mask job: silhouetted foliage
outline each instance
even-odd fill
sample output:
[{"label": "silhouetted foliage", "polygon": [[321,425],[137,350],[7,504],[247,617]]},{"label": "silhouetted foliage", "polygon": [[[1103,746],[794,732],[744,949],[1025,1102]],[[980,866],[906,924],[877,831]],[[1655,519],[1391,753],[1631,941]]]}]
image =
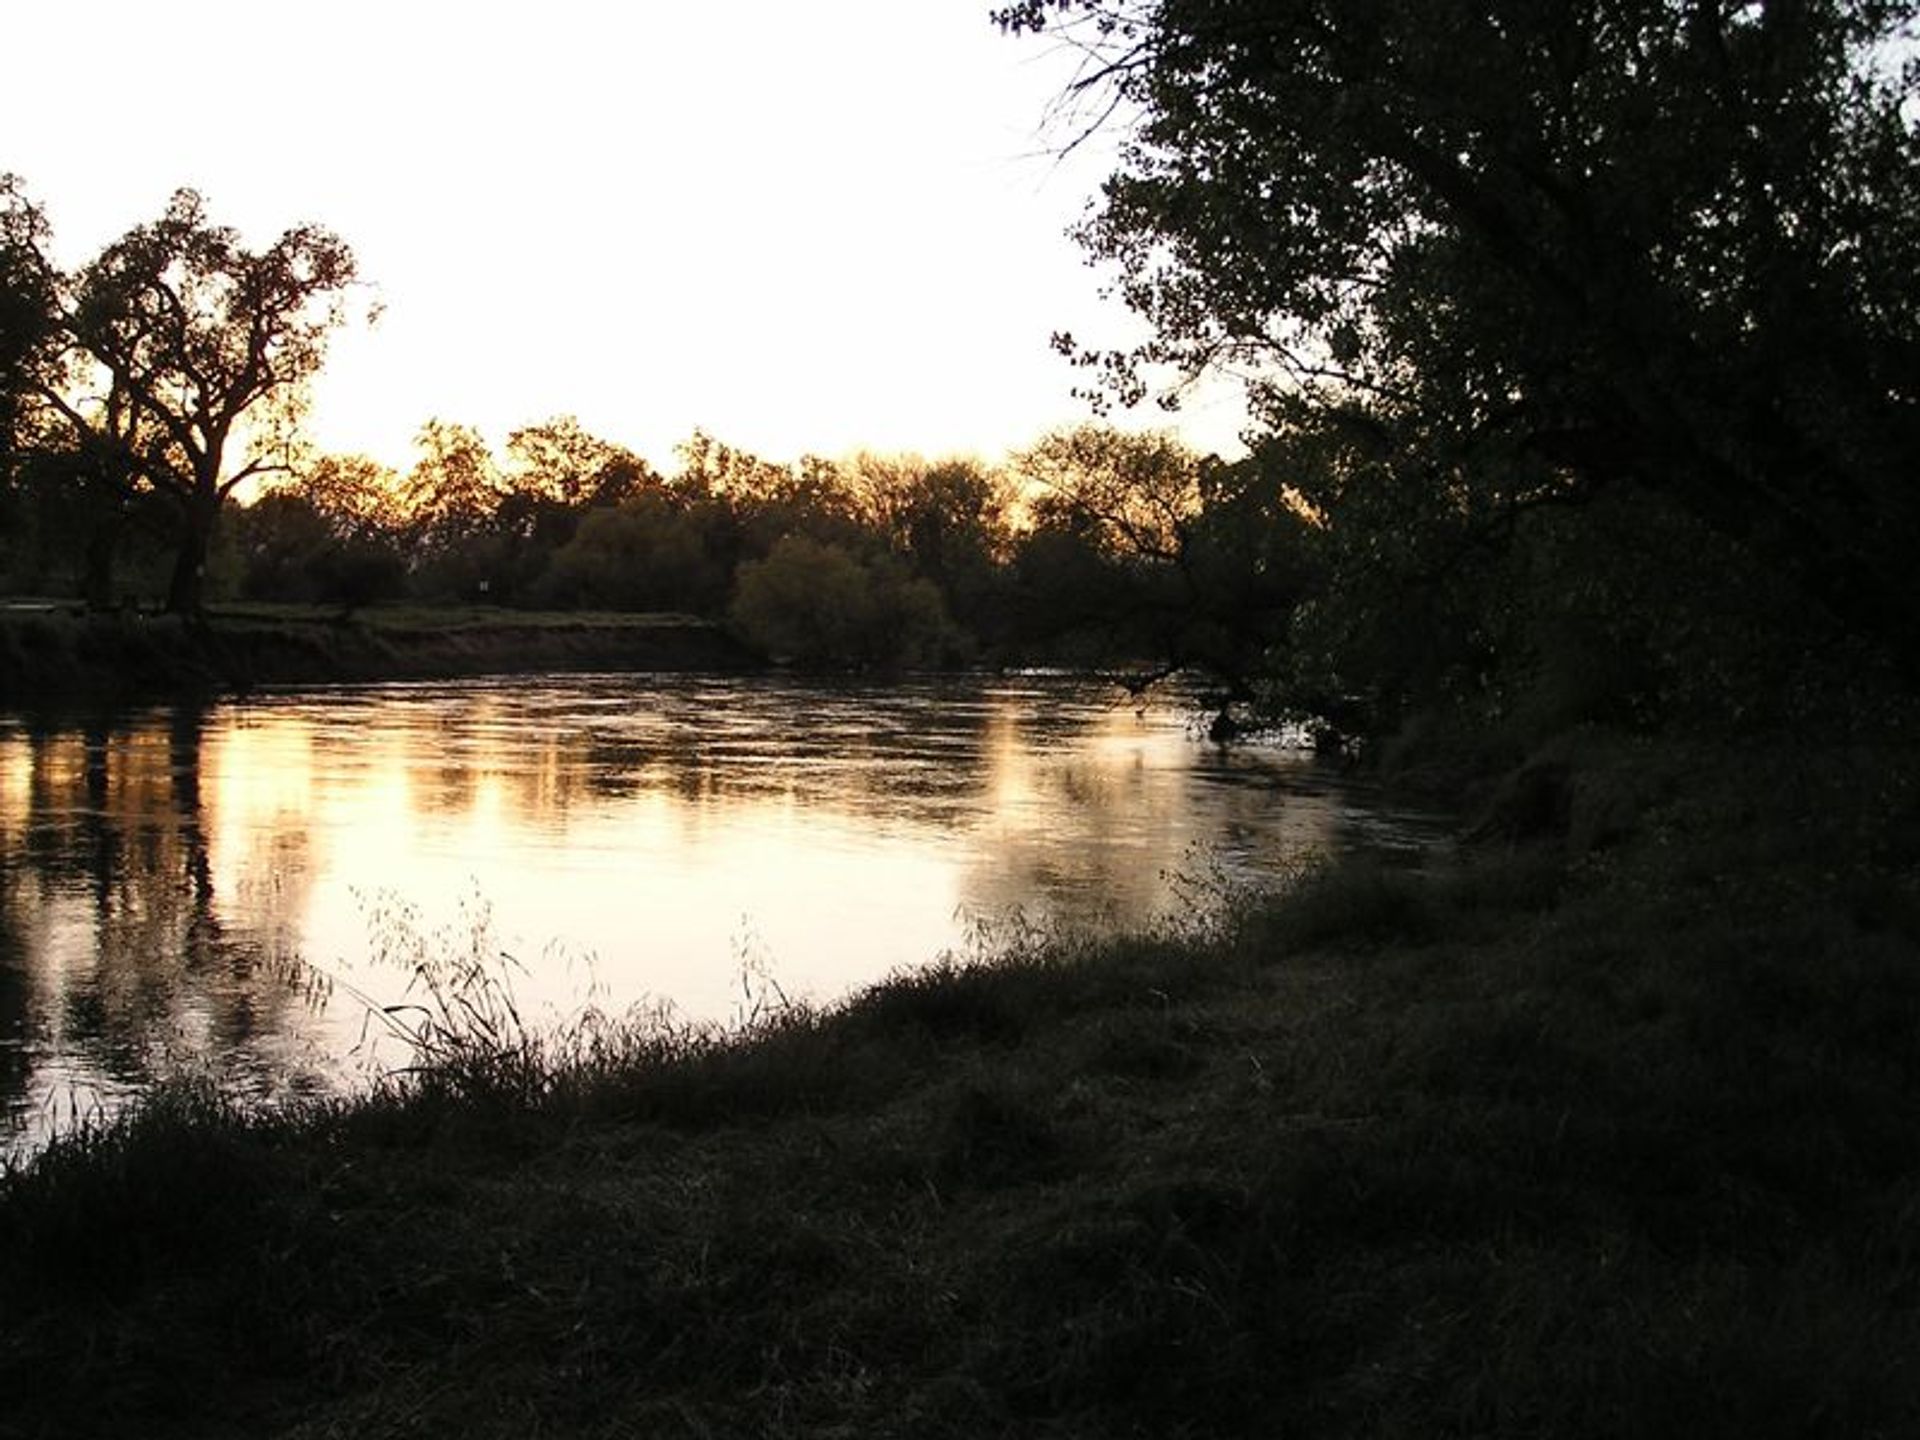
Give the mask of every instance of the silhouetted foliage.
[{"label": "silhouetted foliage", "polygon": [[776,656],[808,667],[909,666],[939,663],[953,650],[956,638],[937,589],[926,580],[912,576],[888,555],[865,560],[832,543],[792,534],[778,542],[764,559],[742,565],[730,614],[750,642]]},{"label": "silhouetted foliage", "polygon": [[1228,695],[1251,699],[1256,681],[1276,670],[1296,609],[1315,587],[1317,570],[1315,526],[1298,500],[1257,460],[1233,465],[1198,456],[1165,434],[1132,434],[1093,423],[1050,435],[1011,461],[1027,488],[1031,528],[1017,543],[1013,565],[1019,614],[1029,641],[1050,624],[1056,637],[1079,636],[1081,652],[1145,662],[1158,670],[1186,669],[1225,683]]},{"label": "silhouetted foliage", "polygon": [[489,529],[506,491],[489,447],[475,428],[429,419],[414,441],[420,457],[402,482],[402,503],[409,540],[425,561],[453,552]]},{"label": "silhouetted foliage", "polygon": [[397,535],[404,526],[399,477],[388,468],[364,456],[323,455],[296,467],[292,473],[275,484],[275,489],[299,495],[324,517],[334,536],[370,539]]},{"label": "silhouetted foliage", "polygon": [[240,593],[250,599],[331,602],[352,608],[403,594],[407,564],[395,539],[371,525],[354,523],[321,507],[312,494],[287,487],[273,491],[239,512],[233,529],[241,566]]},{"label": "silhouetted foliage", "polygon": [[529,491],[564,507],[611,506],[662,488],[663,482],[646,461],[629,450],[585,431],[574,417],[566,416],[516,430],[507,438],[507,450],[516,468],[516,490]]},{"label": "silhouetted foliage", "polygon": [[30,295],[52,297],[54,328],[29,385],[44,449],[63,448],[69,474],[103,518],[92,541],[88,594],[103,588],[98,557],[110,553],[116,505],[152,493],[173,509],[177,551],[167,595],[167,608],[184,614],[199,610],[217,517],[233,489],[248,478],[282,468],[304,383],[320,368],[329,334],[343,320],[342,300],[356,276],[353,254],[336,236],[315,226],[296,227],[259,252],[244,248],[236,232],[211,222],[204,200],[192,190],[178,191],[159,220],[136,227],[71,276],[60,274],[46,257],[47,227],[11,186],[8,195],[8,288],[18,298],[15,273],[28,277]]},{"label": "silhouetted foliage", "polygon": [[543,593],[555,604],[605,609],[679,611],[712,616],[724,608],[730,577],[708,543],[707,515],[657,491],[637,496],[613,508],[594,507],[581,520],[571,539],[553,554]]},{"label": "silhouetted foliage", "polygon": [[[1079,234],[1094,257],[1119,267],[1123,295],[1155,325],[1156,339],[1133,353],[1074,352],[1124,402],[1143,397],[1154,363],[1195,371],[1226,360],[1253,370],[1255,409],[1288,480],[1328,527],[1344,574],[1343,607],[1365,598],[1413,625],[1431,653],[1473,650],[1489,596],[1454,604],[1535,509],[1584,504],[1603,489],[1658,497],[1914,669],[1920,610],[1907,556],[1920,532],[1911,460],[1920,442],[1920,157],[1913,66],[1898,45],[1920,7],[1872,0],[1558,6],[1461,0],[1426,6],[1225,0],[1032,0],[997,12],[1003,28],[1063,30],[1088,47],[1080,100],[1138,118],[1098,209]],[[1684,569],[1668,581],[1675,601],[1697,589]]]},{"label": "silhouetted foliage", "polygon": [[8,464],[0,479],[11,484],[13,463],[27,440],[31,402],[52,363],[58,332],[58,297],[54,279],[41,260],[49,237],[44,213],[27,198],[16,176],[0,174],[0,455]]}]

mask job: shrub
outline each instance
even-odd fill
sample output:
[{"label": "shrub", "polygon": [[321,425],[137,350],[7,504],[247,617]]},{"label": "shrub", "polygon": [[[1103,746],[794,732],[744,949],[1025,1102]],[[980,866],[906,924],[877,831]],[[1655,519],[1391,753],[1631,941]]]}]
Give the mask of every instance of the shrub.
[{"label": "shrub", "polygon": [[704,614],[718,609],[725,592],[724,568],[710,552],[698,518],[649,495],[614,508],[596,508],[586,515],[572,539],[555,553],[545,583],[547,596],[557,604],[632,611],[680,610]]},{"label": "shrub", "polygon": [[730,616],[748,641],[771,654],[807,667],[909,666],[933,662],[954,651],[957,637],[939,592],[929,581],[911,576],[887,556],[870,564],[837,544],[791,534],[777,542],[764,560],[740,566]]}]

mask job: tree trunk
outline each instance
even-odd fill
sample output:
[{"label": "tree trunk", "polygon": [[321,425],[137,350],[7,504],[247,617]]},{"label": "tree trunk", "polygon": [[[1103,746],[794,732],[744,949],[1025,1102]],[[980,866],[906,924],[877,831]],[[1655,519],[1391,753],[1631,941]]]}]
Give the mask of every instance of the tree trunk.
[{"label": "tree trunk", "polygon": [[113,608],[113,568],[120,526],[117,518],[97,524],[89,533],[84,550],[81,582],[83,599],[89,611],[106,611]]},{"label": "tree trunk", "polygon": [[216,490],[196,494],[185,503],[182,514],[182,536],[170,582],[165,610],[171,614],[192,617],[200,615],[204,607],[204,588],[206,565],[219,508],[219,497]]}]

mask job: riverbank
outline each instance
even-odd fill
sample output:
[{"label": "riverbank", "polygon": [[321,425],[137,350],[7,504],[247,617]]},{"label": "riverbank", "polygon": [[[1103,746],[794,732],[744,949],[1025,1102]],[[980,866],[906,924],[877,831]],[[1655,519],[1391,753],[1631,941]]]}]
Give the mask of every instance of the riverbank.
[{"label": "riverbank", "polygon": [[93,615],[66,605],[13,605],[0,610],[0,706],[71,697],[108,698],[242,691],[262,686],[560,671],[736,671],[755,668],[758,658],[720,627],[692,616],[525,612],[486,607],[371,607],[350,613],[305,606],[241,605],[215,607],[197,624],[169,616]]},{"label": "riverbank", "polygon": [[776,1008],[743,1040],[651,1027],[591,1027],[541,1042],[445,1016],[432,1066],[382,1096],[287,1118],[240,1117],[184,1092],[129,1127],[69,1143],[0,1185],[0,1429],[24,1435],[775,1434],[1894,1435],[1920,1419],[1920,767],[1911,744],[1881,735],[1698,747],[1586,737],[1560,751],[1562,805],[1545,826],[1496,810],[1460,864],[1413,873],[1356,862],[1321,869],[1214,933],[1033,945],[992,963],[905,976],[828,1015]]}]

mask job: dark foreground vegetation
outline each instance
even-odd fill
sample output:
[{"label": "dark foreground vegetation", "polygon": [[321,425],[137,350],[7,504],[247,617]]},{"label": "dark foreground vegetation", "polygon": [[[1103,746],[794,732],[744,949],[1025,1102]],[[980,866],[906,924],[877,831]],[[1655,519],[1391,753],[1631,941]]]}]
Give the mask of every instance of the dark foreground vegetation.
[{"label": "dark foreground vegetation", "polygon": [[1209,933],[1026,945],[989,962],[907,974],[830,1013],[777,1008],[736,1038],[589,1022],[566,1037],[524,1037],[470,975],[423,1034],[425,1066],[373,1096],[280,1116],[238,1115],[191,1089],[162,1096],[130,1123],[68,1139],[0,1184],[0,1430],[19,1435],[953,1435],[1901,1435],[1920,1427],[1920,885],[1920,756],[1879,729],[1814,747],[1676,749],[1588,734],[1553,751],[1547,807],[1510,786],[1486,800],[1480,841],[1422,872],[1356,861],[1307,868],[1294,889]]},{"label": "dark foreground vegetation", "polygon": [[[46,221],[14,184],[0,190],[5,566],[25,586],[64,565],[89,597],[147,527],[171,608],[193,614],[206,588],[358,606],[383,596],[688,609],[800,662],[867,666],[1054,651],[1207,670],[1239,719],[1312,715],[1404,782],[1479,793],[1462,855],[1414,873],[1340,860],[1210,934],[1047,946],[900,978],[830,1015],[782,1010],[735,1038],[596,1024],[543,1042],[457,1002],[425,1037],[425,1065],[373,1097],[270,1118],[171,1093],[122,1126],[65,1141],[0,1184],[0,1425],[24,1434],[1909,1435],[1920,1432],[1920,600],[1914,456],[1920,453],[1920,5],[1883,0],[1541,5],[1500,0],[1021,0],[998,13],[1005,30],[1063,32],[1088,58],[1079,100],[1134,127],[1081,237],[1155,334],[1130,355],[1060,346],[1129,403],[1159,374],[1233,362],[1253,375],[1252,453],[1229,464],[1093,429],[1044,440],[1005,478],[967,465],[769,465],[696,436],[670,480],[562,424],[511,438],[510,484],[471,434],[431,425],[404,485],[344,459],[313,463],[223,527],[220,445],[264,374],[306,374],[352,267],[324,234],[292,232],[275,253],[320,283],[250,329],[219,303],[282,271],[208,228],[192,195],[74,277],[46,265]],[[206,305],[150,307],[152,280],[201,274]],[[213,408],[178,416],[180,339]],[[279,371],[214,338],[253,334],[288,352]]]}]

